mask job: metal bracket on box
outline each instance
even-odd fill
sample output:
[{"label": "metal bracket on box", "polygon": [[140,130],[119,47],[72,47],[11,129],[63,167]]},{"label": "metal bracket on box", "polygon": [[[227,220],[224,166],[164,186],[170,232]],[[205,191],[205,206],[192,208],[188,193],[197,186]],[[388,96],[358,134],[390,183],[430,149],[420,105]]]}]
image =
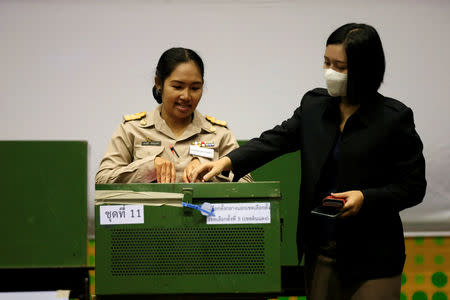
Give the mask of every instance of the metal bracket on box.
[{"label": "metal bracket on box", "polygon": [[190,203],[192,203],[193,195],[193,189],[191,188],[182,188],[182,192],[184,196],[183,198],[183,202]]},{"label": "metal bracket on box", "polygon": [[[182,188],[182,192],[184,196],[183,198],[183,202],[187,203],[192,204],[193,194],[193,189],[191,188]],[[188,208],[189,207],[183,207],[185,216],[192,216],[193,214],[193,210]]]}]

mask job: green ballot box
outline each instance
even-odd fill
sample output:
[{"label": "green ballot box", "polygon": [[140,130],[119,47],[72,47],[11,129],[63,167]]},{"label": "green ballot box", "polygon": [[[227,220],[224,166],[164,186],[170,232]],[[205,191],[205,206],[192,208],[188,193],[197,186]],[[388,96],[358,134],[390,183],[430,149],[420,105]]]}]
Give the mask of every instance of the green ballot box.
[{"label": "green ballot box", "polygon": [[118,184],[96,185],[96,206],[95,211],[96,227],[96,295],[184,294],[211,293],[256,293],[277,292],[281,291],[280,252],[280,222],[279,209],[281,194],[279,182],[257,182],[253,183],[206,183],[184,184]]}]

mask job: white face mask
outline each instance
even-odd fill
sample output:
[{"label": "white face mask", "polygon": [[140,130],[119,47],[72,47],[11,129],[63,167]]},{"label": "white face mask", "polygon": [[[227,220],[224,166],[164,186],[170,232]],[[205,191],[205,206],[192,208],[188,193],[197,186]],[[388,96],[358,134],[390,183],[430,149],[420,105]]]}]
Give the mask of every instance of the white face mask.
[{"label": "white face mask", "polygon": [[331,96],[335,97],[340,96],[346,96],[347,82],[347,74],[342,74],[344,73],[337,72],[330,68],[326,69],[324,69],[324,73],[328,92]]}]

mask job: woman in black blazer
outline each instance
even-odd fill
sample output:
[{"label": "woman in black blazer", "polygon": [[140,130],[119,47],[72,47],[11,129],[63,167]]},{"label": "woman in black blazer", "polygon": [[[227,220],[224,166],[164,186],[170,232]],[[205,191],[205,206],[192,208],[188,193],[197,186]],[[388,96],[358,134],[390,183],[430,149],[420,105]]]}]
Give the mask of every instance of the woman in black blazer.
[{"label": "woman in black blazer", "polygon": [[[324,69],[327,89],[315,89],[306,93],[291,118],[247,143],[218,161],[202,165],[190,175],[194,179],[201,176],[203,181],[207,181],[220,172],[233,169],[236,179],[283,154],[301,149],[301,181],[297,239],[300,260],[305,253],[305,274],[308,299],[400,299],[401,275],[405,260],[405,251],[403,231],[399,211],[422,202],[426,187],[424,158],[422,153],[423,145],[415,129],[412,110],[400,102],[377,93],[383,79],[385,68],[385,58],[379,35],[371,25],[353,23],[344,25],[333,32],[327,40],[324,58]],[[312,214],[311,211],[322,204],[322,199],[330,194],[346,201],[338,218],[334,218]]]}]

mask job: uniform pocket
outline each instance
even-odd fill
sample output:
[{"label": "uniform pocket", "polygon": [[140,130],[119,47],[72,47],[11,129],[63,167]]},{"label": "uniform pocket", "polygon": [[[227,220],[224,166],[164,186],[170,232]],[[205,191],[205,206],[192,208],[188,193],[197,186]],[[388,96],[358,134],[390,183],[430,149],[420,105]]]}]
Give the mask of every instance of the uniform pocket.
[{"label": "uniform pocket", "polygon": [[164,147],[162,146],[136,146],[135,149],[134,157],[137,159],[144,159],[149,157],[153,157],[153,158],[160,154],[164,149]]}]

